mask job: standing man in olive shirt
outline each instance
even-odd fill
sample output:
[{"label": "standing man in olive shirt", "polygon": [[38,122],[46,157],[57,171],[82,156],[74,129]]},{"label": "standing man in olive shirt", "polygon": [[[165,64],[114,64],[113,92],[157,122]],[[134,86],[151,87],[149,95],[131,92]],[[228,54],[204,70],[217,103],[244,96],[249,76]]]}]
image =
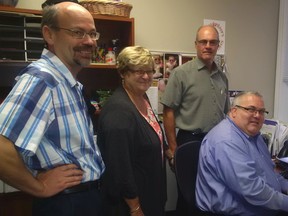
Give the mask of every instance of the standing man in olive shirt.
[{"label": "standing man in olive shirt", "polygon": [[[177,147],[187,141],[198,140],[202,141],[207,132],[224,118],[229,109],[230,105],[228,90],[228,81],[226,75],[219,69],[214,61],[219,45],[219,35],[216,28],[210,25],[200,26],[197,32],[195,43],[195,47],[197,52],[197,57],[193,60],[186,63],[174,69],[170,77],[163,96],[160,102],[164,105],[163,116],[164,127],[171,154],[170,160],[170,165],[174,166],[173,156]],[[178,189],[177,214],[183,216],[188,215],[188,208],[179,190]],[[176,128],[179,130],[176,137]],[[192,210],[193,213],[197,210]]]}]

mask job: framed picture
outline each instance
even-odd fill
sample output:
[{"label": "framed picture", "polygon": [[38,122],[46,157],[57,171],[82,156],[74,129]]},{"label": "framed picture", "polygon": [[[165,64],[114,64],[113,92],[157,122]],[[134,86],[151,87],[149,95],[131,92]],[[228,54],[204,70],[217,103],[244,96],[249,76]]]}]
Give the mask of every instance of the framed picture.
[{"label": "framed picture", "polygon": [[214,58],[214,62],[216,63],[219,68],[221,68],[221,70],[223,70],[224,60],[224,56],[222,55],[216,55]]},{"label": "framed picture", "polygon": [[[158,115],[159,119],[163,118],[162,117],[163,111],[163,106],[160,102],[161,98],[164,94],[166,86],[169,80],[169,77],[173,69],[180,65],[184,64],[189,61],[193,60],[197,56],[196,53],[186,53],[176,52],[154,51],[150,51],[153,56],[155,64],[154,68],[155,72],[153,76],[153,84],[149,93],[149,96],[152,98],[154,106],[154,110]],[[221,68],[223,67],[224,63],[224,55],[216,55],[215,60],[216,64]],[[238,91],[230,91],[230,100],[232,100],[235,95]],[[157,90],[158,98],[155,93]],[[154,87],[157,86],[157,89]],[[152,90],[153,87],[153,92]]]},{"label": "framed picture", "polygon": [[164,59],[164,54],[159,52],[158,53],[156,52],[151,52],[153,56],[155,64],[154,67],[155,73],[153,75],[153,79],[159,79],[164,77],[164,69],[163,65]]},{"label": "framed picture", "polygon": [[181,54],[181,63],[179,64],[183,64],[194,59],[195,57],[196,59],[196,54]]},{"label": "framed picture", "polygon": [[164,58],[164,78],[169,78],[170,75],[172,71],[175,67],[179,66],[180,56],[179,54],[173,53],[165,53]]}]

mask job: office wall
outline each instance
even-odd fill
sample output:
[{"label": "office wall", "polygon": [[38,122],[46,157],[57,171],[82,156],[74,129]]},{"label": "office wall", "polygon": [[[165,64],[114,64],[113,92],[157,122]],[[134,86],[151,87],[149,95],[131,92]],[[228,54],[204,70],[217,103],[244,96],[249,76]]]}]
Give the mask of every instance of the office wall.
[{"label": "office wall", "polygon": [[136,42],[151,49],[183,51],[190,51],[195,52],[194,45],[194,41],[197,28],[203,23],[203,19],[213,19],[226,21],[226,57],[228,68],[228,77],[230,81],[230,89],[249,90],[259,90],[264,96],[268,110],[273,114],[274,95],[276,63],[277,43],[279,0],[273,0],[187,0],[172,1],[168,0],[148,1],[126,0],[133,4],[132,14],[136,19]]},{"label": "office wall", "polygon": [[[230,81],[230,89],[245,90],[257,90],[263,94],[267,108],[271,113],[269,117],[273,117],[276,61],[278,23],[279,7],[279,0],[180,0],[176,1],[166,0],[126,0],[124,1],[133,5],[131,16],[135,18],[135,28],[136,44],[141,45],[153,50],[184,52],[195,52],[194,43],[195,34],[198,27],[203,23],[203,19],[213,19],[226,21],[226,59],[228,67],[228,77]],[[40,9],[43,1],[27,0],[19,0],[17,7],[22,8]]]}]

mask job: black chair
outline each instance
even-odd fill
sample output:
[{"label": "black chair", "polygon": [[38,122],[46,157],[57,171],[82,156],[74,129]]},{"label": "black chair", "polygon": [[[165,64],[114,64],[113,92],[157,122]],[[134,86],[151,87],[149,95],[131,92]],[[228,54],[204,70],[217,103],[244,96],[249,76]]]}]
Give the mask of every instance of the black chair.
[{"label": "black chair", "polygon": [[179,188],[185,200],[189,206],[189,215],[194,216],[222,216],[224,215],[210,212],[204,212],[199,209],[196,204],[195,190],[196,186],[196,181],[198,165],[199,153],[201,145],[201,141],[190,141],[181,145],[176,149],[174,157],[175,169],[175,173],[178,185]]},{"label": "black chair", "polygon": [[175,164],[175,172],[178,185],[179,188],[185,200],[191,208],[192,213],[193,212],[199,210],[196,206],[195,194],[196,180],[198,163],[200,146],[201,146],[201,141],[190,141],[188,142],[183,144],[178,147],[177,147],[174,158]]}]

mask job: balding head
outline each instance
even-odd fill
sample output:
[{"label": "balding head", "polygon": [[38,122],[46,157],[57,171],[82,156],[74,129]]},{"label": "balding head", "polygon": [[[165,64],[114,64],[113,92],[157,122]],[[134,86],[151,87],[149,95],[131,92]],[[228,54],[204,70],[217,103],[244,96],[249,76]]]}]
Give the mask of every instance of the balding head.
[{"label": "balding head", "polygon": [[196,34],[196,42],[199,38],[199,34],[203,33],[201,32],[207,30],[214,32],[214,34],[218,35],[217,36],[218,41],[219,39],[219,35],[218,31],[214,26],[210,25],[204,25],[200,27],[199,27]]},{"label": "balding head", "polygon": [[54,28],[59,26],[59,22],[61,21],[65,22],[65,21],[69,22],[73,22],[77,20],[79,16],[79,18],[83,17],[93,20],[93,18],[90,12],[79,4],[72,2],[62,2],[55,5],[47,6],[43,9],[42,24],[42,28],[45,24],[46,25],[51,28]]}]

